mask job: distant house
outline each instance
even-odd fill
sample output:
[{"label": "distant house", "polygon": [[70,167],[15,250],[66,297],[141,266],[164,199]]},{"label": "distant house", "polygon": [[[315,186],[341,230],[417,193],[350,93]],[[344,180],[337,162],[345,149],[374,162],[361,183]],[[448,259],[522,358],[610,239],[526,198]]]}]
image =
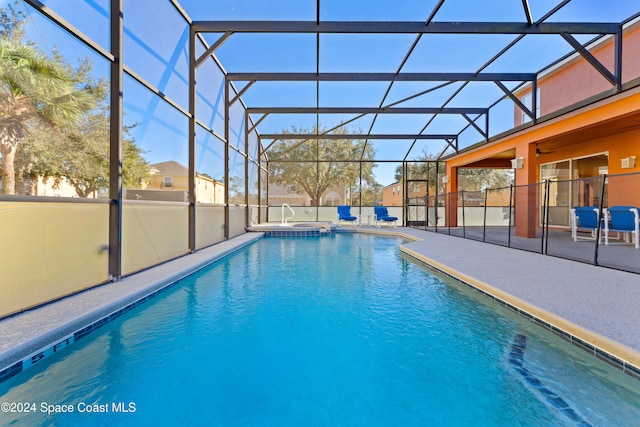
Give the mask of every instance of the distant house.
[{"label": "distant house", "polygon": [[[23,192],[19,192],[18,194],[27,194],[32,196],[53,197],[77,198],[81,197],[76,190],[76,188],[71,184],[67,178],[63,177],[56,181],[53,177],[46,178],[38,176],[28,183],[28,188],[23,188]],[[83,197],[92,198],[107,197],[107,195],[102,191],[92,191]],[[0,176],[0,190],[2,187],[2,180]]]},{"label": "distant house", "polygon": [[[149,182],[144,189],[127,189],[126,194],[126,199],[143,200],[188,201],[188,167],[181,164],[175,161],[171,160],[150,165],[151,173],[151,177]],[[197,203],[224,204],[225,190],[224,183],[214,179],[207,175],[196,172],[195,187]]]},{"label": "distant house", "polygon": [[[61,197],[69,197],[76,198],[80,197],[77,192],[75,187],[69,182],[67,178],[61,178],[57,184],[53,178],[45,178],[38,176],[33,183],[31,191],[33,191],[32,195],[38,196]],[[97,191],[93,191],[86,196],[88,198],[97,198],[99,196]]]},{"label": "distant house", "polygon": [[[383,188],[382,193],[382,205],[387,207],[394,206],[403,206],[404,198],[403,194],[404,192],[404,184],[400,182],[395,182]],[[426,188],[425,184],[417,182],[411,182],[409,189],[409,198],[424,198],[427,194]]]},{"label": "distant house", "polygon": [[403,206],[403,184],[399,182],[395,182],[383,188],[382,193],[382,205],[387,207],[396,206]]}]

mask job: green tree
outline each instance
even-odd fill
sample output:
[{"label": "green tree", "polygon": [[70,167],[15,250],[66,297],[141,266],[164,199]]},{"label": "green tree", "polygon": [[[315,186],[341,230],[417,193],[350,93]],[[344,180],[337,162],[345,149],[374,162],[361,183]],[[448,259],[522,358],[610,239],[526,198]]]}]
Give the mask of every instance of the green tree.
[{"label": "green tree", "polygon": [[245,196],[245,187],[244,189],[245,182],[241,177],[237,176],[229,176],[229,203],[243,204],[246,203]]},{"label": "green tree", "polygon": [[[513,169],[482,168],[458,168],[458,186],[459,190],[472,191],[480,191],[487,188],[498,188],[507,187],[513,183]],[[409,179],[425,179],[429,181],[430,191],[432,191],[436,182],[436,174],[435,155],[431,154],[427,152],[423,152],[420,158],[416,162],[408,163],[407,172]],[[398,166],[395,171],[395,179],[399,182],[403,181],[402,166]],[[440,174],[444,174],[444,168],[445,162],[440,162]]]},{"label": "green tree", "polygon": [[[87,197],[97,191],[109,189],[110,134],[108,108],[105,106],[82,115],[77,125],[64,128],[42,126],[32,131],[22,144],[21,151],[16,163],[21,165],[20,174],[24,182],[29,184],[27,192],[35,196],[35,185],[37,177],[53,180],[54,187],[59,186],[64,179],[72,185],[79,197]],[[130,135],[134,126],[124,127],[123,150],[123,187],[135,187],[150,179],[150,169],[143,157],[142,152]]]},{"label": "green tree", "polygon": [[374,206],[378,204],[382,199],[382,195],[383,185],[376,182],[372,183],[363,182],[361,190],[357,190],[353,192],[353,198],[355,202],[361,201],[360,202],[362,206]]},{"label": "green tree", "polygon": [[[268,155],[271,160],[269,164],[270,182],[281,185],[294,185],[299,191],[308,195],[313,206],[318,206],[322,195],[326,190],[342,186],[354,187],[359,185],[361,171],[363,182],[374,183],[373,170],[375,165],[372,161],[374,157],[374,151],[371,144],[365,145],[365,141],[348,139],[330,139],[316,138],[316,128],[309,130],[292,127],[291,133],[299,134],[307,133],[311,136],[306,140],[284,138],[276,144],[269,150]],[[343,128],[331,133],[347,134],[352,132]],[[324,133],[323,128],[319,133]]]},{"label": "green tree", "polygon": [[2,154],[2,190],[4,194],[15,194],[16,186],[15,159],[21,143],[30,132],[40,126],[64,126],[76,122],[83,112],[91,110],[97,103],[91,88],[74,79],[68,68],[53,59],[47,57],[34,46],[22,42],[24,16],[12,6],[0,10],[0,22],[2,26],[0,38],[0,154]]},{"label": "green tree", "polygon": [[[413,179],[428,180],[431,182],[435,182],[436,176],[436,164],[435,160],[424,156],[423,158],[407,163],[407,173],[408,179]],[[401,182],[404,180],[402,168],[402,164],[396,167],[394,177],[397,182]],[[444,166],[444,161],[440,163]]]},{"label": "green tree", "polygon": [[[57,52],[53,53],[56,61],[66,67],[76,81],[82,81],[91,89],[99,105],[92,110],[84,112],[75,123],[56,125],[43,124],[37,128],[32,130],[22,143],[20,152],[16,161],[18,182],[28,183],[26,193],[36,195],[35,186],[38,177],[54,179],[54,187],[59,186],[64,179],[73,186],[79,197],[87,197],[97,191],[108,189],[110,168],[110,134],[109,107],[107,103],[108,82],[101,80],[96,82],[91,75],[91,62],[87,59],[83,60],[76,69],[72,69]],[[140,150],[131,136],[131,131],[136,125],[123,127],[123,187],[135,187],[150,179],[150,169]]]},{"label": "green tree", "polygon": [[[439,171],[437,170],[436,155],[427,151],[423,151],[420,157],[413,161],[407,163],[407,176],[409,180],[427,180],[429,185],[429,194],[434,195],[436,192],[436,187],[438,184],[437,176],[444,173],[444,162],[439,162]],[[394,176],[397,182],[403,182],[404,180],[402,165],[396,167]],[[443,192],[443,187],[439,186],[439,191]]]},{"label": "green tree", "polygon": [[458,172],[458,186],[461,190],[470,191],[481,191],[485,189],[494,189],[507,187],[513,184],[514,175],[512,169],[478,168],[460,168]]}]

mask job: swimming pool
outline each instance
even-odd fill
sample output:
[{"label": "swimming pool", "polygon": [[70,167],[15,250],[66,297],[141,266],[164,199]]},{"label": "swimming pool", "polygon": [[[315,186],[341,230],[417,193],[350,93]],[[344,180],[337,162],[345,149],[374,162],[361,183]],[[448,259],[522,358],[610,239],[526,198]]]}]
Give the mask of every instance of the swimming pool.
[{"label": "swimming pool", "polygon": [[185,279],[176,286],[123,315],[36,366],[0,384],[0,402],[36,404],[32,413],[1,412],[1,419],[31,425],[437,425],[633,425],[640,417],[639,382],[469,289],[429,271],[399,253],[400,239],[369,235],[338,234],[327,238],[265,238]]}]

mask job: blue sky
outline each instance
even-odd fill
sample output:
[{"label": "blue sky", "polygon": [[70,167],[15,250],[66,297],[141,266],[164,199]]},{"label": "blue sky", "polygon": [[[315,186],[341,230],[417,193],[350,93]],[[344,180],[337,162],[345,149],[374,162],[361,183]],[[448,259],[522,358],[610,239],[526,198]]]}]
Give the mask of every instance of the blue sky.
[{"label": "blue sky", "polygon": [[[186,78],[187,74],[186,27],[168,0],[153,0],[153,7],[140,0],[125,2],[125,64],[183,107],[187,107]],[[329,106],[374,107],[391,104],[439,85],[444,82],[395,82],[383,102],[387,82],[324,82],[319,84],[319,99],[315,82],[280,83],[257,82],[242,97],[249,106]],[[312,34],[235,34],[215,53],[228,72],[258,71],[316,72],[316,36]],[[416,35],[325,34],[320,36],[320,72],[397,72]],[[517,36],[509,35],[425,35],[420,40],[400,72],[475,72]],[[128,92],[125,98],[126,121],[143,123],[136,129],[136,140],[142,143],[152,162],[168,156],[186,162],[186,152],[182,143],[186,136],[178,125],[182,120],[136,84],[127,83]],[[316,0],[181,0],[181,4],[193,20],[316,20]],[[381,0],[321,0],[320,15],[322,20],[425,21],[438,0],[397,0],[392,3]],[[527,36],[483,72],[534,72],[572,50],[560,36]],[[525,21],[525,16],[521,0],[446,0],[433,21]],[[503,93],[492,83],[454,83],[397,105],[405,107],[486,107],[501,97]],[[424,133],[458,133],[468,124],[459,116],[416,116],[380,115],[373,124],[373,116],[366,116],[352,123],[354,129],[376,133],[419,133],[430,122]],[[108,0],[44,0],[45,4],[97,43],[108,47]],[[618,22],[640,11],[640,5],[631,0],[572,0],[548,21],[602,21]],[[29,8],[23,7],[34,20],[28,36],[49,52],[56,46],[71,62],[86,55],[94,59],[94,74],[108,76],[108,64],[90,49],[66,36]],[[309,128],[317,123],[315,115],[271,115],[258,128],[263,133],[276,133],[293,126]],[[491,111],[490,134],[496,134],[508,129],[513,123],[513,103],[507,100]],[[402,160],[411,141],[372,141],[380,160]],[[212,118],[205,121],[221,135],[223,130],[213,110],[220,104],[219,81],[200,83],[213,99],[202,111],[208,111]],[[561,0],[529,0],[534,21],[558,4]],[[438,154],[447,145],[442,141],[425,143],[419,142],[408,157],[415,158],[424,150]],[[394,165],[380,165],[376,170],[378,181],[388,185],[393,178]],[[332,127],[355,116],[341,115],[321,116],[321,127]],[[483,137],[473,129],[461,134],[463,146],[480,141]],[[204,36],[211,44],[219,37],[215,33]],[[199,72],[199,82],[207,72]],[[0,0],[0,5],[6,6],[8,0]],[[591,37],[577,36],[583,42]]]}]

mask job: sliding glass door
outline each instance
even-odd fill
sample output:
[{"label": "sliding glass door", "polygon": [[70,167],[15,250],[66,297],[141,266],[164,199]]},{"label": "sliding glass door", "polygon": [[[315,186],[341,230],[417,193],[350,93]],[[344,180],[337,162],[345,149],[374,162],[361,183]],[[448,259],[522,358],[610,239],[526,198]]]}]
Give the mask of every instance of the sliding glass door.
[{"label": "sliding glass door", "polygon": [[[599,154],[598,155],[581,158],[577,158],[541,165],[540,176],[541,183],[549,180],[549,225],[569,227],[569,220],[570,208],[574,206],[599,206],[602,189],[602,174],[607,173],[608,163],[608,154]],[[542,211],[546,195],[542,190],[540,204],[540,218],[543,218]],[[606,196],[606,186],[604,195]],[[606,207],[606,198],[604,201]]]}]

